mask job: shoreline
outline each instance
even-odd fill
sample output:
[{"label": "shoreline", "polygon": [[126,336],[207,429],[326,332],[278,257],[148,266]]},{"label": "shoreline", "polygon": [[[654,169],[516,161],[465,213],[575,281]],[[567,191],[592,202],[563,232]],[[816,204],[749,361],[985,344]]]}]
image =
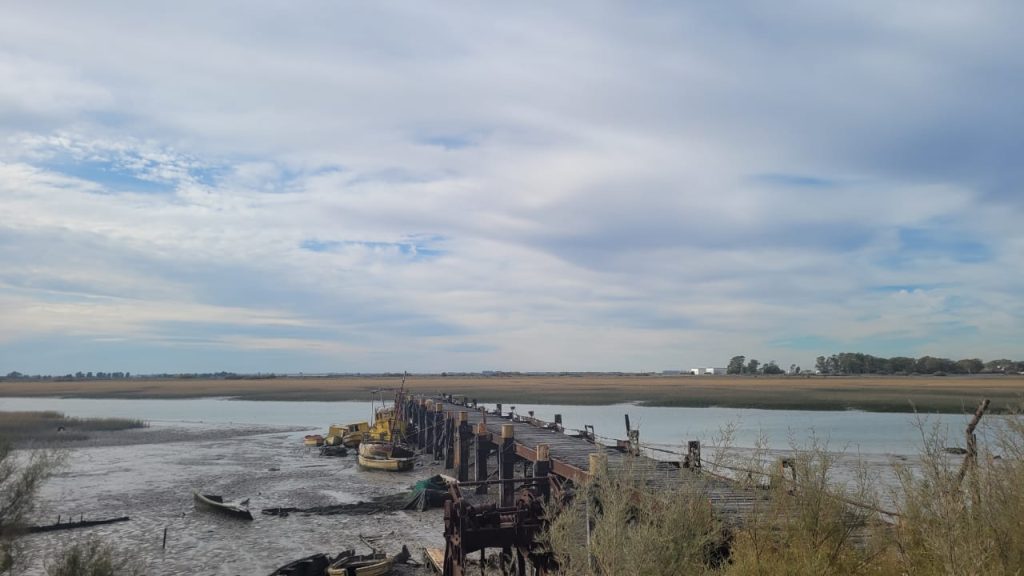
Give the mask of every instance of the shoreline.
[{"label": "shoreline", "polygon": [[[991,398],[993,412],[1007,412],[1024,405],[1024,375],[932,376],[793,376],[771,377],[701,376],[577,375],[571,376],[506,376],[492,377],[440,376],[408,377],[405,387],[415,393],[446,393],[473,398],[480,402],[514,404],[607,405],[632,403],[655,407],[708,407],[835,411],[858,410],[868,412],[912,413],[917,412],[961,414],[972,412],[981,398]],[[247,379],[142,379],[70,381],[0,381],[0,407],[3,397],[47,397],[120,399],[187,399],[217,397],[255,401],[313,401],[324,402],[369,400],[375,390],[399,387],[401,377],[352,377],[302,377]]]}]

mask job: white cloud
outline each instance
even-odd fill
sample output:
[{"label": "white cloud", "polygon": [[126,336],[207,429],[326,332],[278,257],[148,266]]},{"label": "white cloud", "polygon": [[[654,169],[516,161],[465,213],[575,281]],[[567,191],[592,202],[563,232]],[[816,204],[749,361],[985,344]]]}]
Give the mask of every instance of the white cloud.
[{"label": "white cloud", "polygon": [[[476,7],[338,3],[282,9],[269,4],[228,7],[185,2],[157,15],[151,6],[113,2],[97,5],[21,4],[0,22],[0,269],[0,294],[20,328],[0,348],[0,362],[33,362],[19,351],[47,333],[79,335],[117,345],[118,338],[194,339],[241,351],[280,351],[281,370],[456,369],[651,369],[721,363],[735,352],[806,364],[821,351],[779,344],[813,338],[842,347],[884,342],[869,352],[1012,356],[1024,312],[1016,302],[1024,281],[1015,264],[1024,253],[1019,188],[1023,173],[1010,153],[1023,124],[1014,111],[1022,78],[1010,3],[984,11],[948,2],[910,11],[876,4],[852,6],[648,6],[641,10],[610,3]],[[192,366],[168,366],[151,350],[138,370],[217,369],[205,355]],[[9,369],[61,372],[76,366],[17,366]]]}]

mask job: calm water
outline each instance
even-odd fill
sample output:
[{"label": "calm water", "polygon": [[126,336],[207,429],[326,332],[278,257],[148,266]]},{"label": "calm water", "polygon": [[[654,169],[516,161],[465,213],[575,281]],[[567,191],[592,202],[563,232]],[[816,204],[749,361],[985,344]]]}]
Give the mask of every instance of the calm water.
[{"label": "calm water", "polygon": [[[725,426],[734,425],[737,429],[732,444],[738,447],[753,447],[759,436],[767,437],[771,448],[786,449],[793,445],[805,445],[812,436],[828,443],[829,449],[874,454],[916,454],[921,444],[921,434],[913,414],[873,413],[850,411],[801,411],[712,408],[651,407],[623,404],[605,406],[515,405],[517,413],[525,415],[532,409],[536,417],[550,421],[560,413],[566,428],[579,429],[588,424],[593,425],[598,436],[625,438],[624,415],[629,414],[632,427],[640,429],[641,442],[679,446],[694,438],[712,444]],[[306,426],[324,431],[329,424],[365,420],[371,418],[371,404],[367,402],[291,402],[234,400],[218,398],[175,399],[0,398],[0,411],[33,410],[54,410],[78,417],[127,417],[159,422],[247,423]],[[963,415],[930,415],[925,418],[927,427],[938,426],[948,433],[952,444],[960,444],[968,417]],[[983,435],[986,429],[984,420],[979,432]]]}]

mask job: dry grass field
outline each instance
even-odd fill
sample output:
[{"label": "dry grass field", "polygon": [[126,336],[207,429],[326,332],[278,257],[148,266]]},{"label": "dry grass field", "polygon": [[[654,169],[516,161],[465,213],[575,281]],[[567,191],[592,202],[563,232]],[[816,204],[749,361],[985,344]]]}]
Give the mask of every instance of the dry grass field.
[{"label": "dry grass field", "polygon": [[[608,404],[634,401],[659,406],[716,406],[777,409],[860,410],[902,412],[914,411],[959,413],[972,411],[982,397],[992,398],[994,409],[1003,410],[1020,406],[1024,396],[1024,376],[931,377],[826,377],[624,376],[584,375],[580,376],[453,377],[410,376],[405,385],[416,392],[435,393],[440,391],[475,398],[482,402],[575,404]],[[177,379],[86,381],[0,381],[0,396],[46,396],[132,398],[180,398],[221,396],[252,400],[367,400],[372,390],[398,386],[401,378],[379,377],[309,377],[241,380]]]}]

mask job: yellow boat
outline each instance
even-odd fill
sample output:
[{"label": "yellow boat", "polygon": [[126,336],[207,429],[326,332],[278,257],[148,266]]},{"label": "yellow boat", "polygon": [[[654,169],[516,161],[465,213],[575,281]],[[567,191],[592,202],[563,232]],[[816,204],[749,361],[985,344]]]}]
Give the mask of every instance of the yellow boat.
[{"label": "yellow boat", "polygon": [[340,444],[350,448],[356,448],[370,431],[370,427],[369,423],[364,421],[345,425],[330,425],[327,435],[328,445],[334,445],[340,441]]},{"label": "yellow boat", "polygon": [[407,422],[402,418],[396,416],[396,409],[392,406],[377,408],[373,425],[369,429],[365,437],[371,441],[386,442],[399,441],[404,440],[407,430]]},{"label": "yellow boat", "polygon": [[389,573],[393,564],[393,559],[381,552],[376,552],[366,555],[355,555],[351,550],[344,553],[331,563],[326,572],[330,576],[383,576]]},{"label": "yellow boat", "polygon": [[363,468],[377,470],[400,472],[413,470],[416,459],[415,453],[407,448],[388,442],[373,442],[365,441],[359,445],[358,462]]},{"label": "yellow boat", "polygon": [[324,440],[323,436],[319,435],[306,435],[304,438],[304,445],[311,447],[320,446],[324,445]]}]

